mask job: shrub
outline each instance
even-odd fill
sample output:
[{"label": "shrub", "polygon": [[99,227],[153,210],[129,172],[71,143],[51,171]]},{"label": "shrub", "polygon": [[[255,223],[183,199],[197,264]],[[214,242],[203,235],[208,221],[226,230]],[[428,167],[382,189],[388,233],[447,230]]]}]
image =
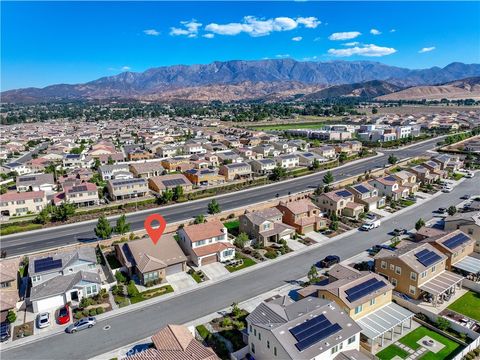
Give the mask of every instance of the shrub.
[{"label": "shrub", "polygon": [[134,281],[132,280],[129,281],[127,288],[127,292],[129,296],[129,297],[133,297],[139,294],[139,292],[135,285]]},{"label": "shrub", "polygon": [[17,315],[15,311],[11,310],[9,310],[7,316],[7,321],[10,323],[14,323],[16,321],[17,317]]},{"label": "shrub", "polygon": [[94,304],[95,303],[94,299],[87,297],[83,297],[80,303],[80,307],[83,308],[87,307]]},{"label": "shrub", "polygon": [[83,316],[86,317],[90,316],[89,313],[90,315],[90,311],[86,309],[82,311]]},{"label": "shrub", "polygon": [[96,314],[98,315],[103,314],[105,310],[104,309],[103,307],[97,307],[96,310]]},{"label": "shrub", "polygon": [[245,327],[244,323],[240,321],[234,321],[233,324],[234,328],[240,331],[244,329]]},{"label": "shrub", "polygon": [[269,259],[275,259],[277,257],[277,253],[275,251],[271,250],[270,250],[266,252],[264,256]]},{"label": "shrub", "polygon": [[232,324],[232,320],[228,317],[226,317],[222,320],[221,325],[224,328],[230,327]]},{"label": "shrub", "polygon": [[84,317],[83,313],[80,311],[78,311],[74,313],[74,318],[78,320]]},{"label": "shrub", "polygon": [[95,316],[96,314],[96,310],[97,309],[93,308],[89,310],[89,316]]},{"label": "shrub", "polygon": [[121,271],[117,271],[115,274],[116,279],[118,283],[122,283],[126,282],[126,278],[124,274]]},{"label": "shrub", "polygon": [[436,325],[439,329],[444,331],[446,330],[450,327],[450,323],[447,319],[440,317],[438,317],[436,321]]},{"label": "shrub", "polygon": [[477,348],[472,351],[474,352],[476,356],[480,355],[480,348]]}]

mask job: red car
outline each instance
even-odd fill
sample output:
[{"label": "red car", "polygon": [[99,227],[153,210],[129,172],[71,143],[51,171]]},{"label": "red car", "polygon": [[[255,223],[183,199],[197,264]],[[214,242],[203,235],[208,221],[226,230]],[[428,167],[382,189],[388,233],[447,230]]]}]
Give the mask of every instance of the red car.
[{"label": "red car", "polygon": [[66,305],[60,309],[58,313],[57,320],[58,324],[67,324],[70,320],[70,314],[68,305]]}]

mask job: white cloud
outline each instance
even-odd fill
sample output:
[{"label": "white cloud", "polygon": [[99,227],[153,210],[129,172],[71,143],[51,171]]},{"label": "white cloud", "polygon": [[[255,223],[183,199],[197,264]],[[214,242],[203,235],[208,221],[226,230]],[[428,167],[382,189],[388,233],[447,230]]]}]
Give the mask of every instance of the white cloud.
[{"label": "white cloud", "polygon": [[361,35],[361,33],[357,31],[353,31],[349,32],[340,32],[331,34],[329,37],[330,40],[346,40],[353,39]]},{"label": "white cloud", "polygon": [[374,35],[380,35],[381,33],[379,30],[372,28],[370,31],[371,34]]},{"label": "white cloud", "polygon": [[189,21],[180,21],[184,28],[171,27],[170,30],[170,35],[175,36],[186,36],[192,38],[197,37],[198,31],[202,24],[198,22],[194,19],[193,19]]},{"label": "white cloud", "polygon": [[302,61],[314,61],[318,59],[318,56],[312,56],[310,57],[306,57],[302,58]]},{"label": "white cloud", "polygon": [[292,40],[293,41],[299,42],[300,41],[304,38],[300,36],[296,36],[298,37],[293,37]]},{"label": "white cloud", "polygon": [[301,25],[307,28],[315,28],[321,23],[316,17],[300,17],[295,19],[287,17],[280,17],[268,19],[259,19],[253,16],[244,16],[242,23],[229,23],[225,24],[211,23],[206,26],[204,30],[220,35],[237,35],[241,33],[245,33],[255,37],[268,35],[273,32],[289,31],[294,29]]},{"label": "white cloud", "polygon": [[279,58],[288,58],[291,56],[288,54],[277,54],[276,57]]},{"label": "white cloud", "polygon": [[204,34],[203,37],[211,39],[212,37],[213,39],[215,35],[211,33],[206,33],[208,34]]},{"label": "white cloud", "polygon": [[396,29],[391,29],[390,32],[392,33],[396,32]]},{"label": "white cloud", "polygon": [[313,41],[316,42],[321,40],[323,38],[319,37],[315,37]]},{"label": "white cloud", "polygon": [[360,44],[359,42],[350,42],[346,43],[342,44],[342,45],[347,46],[356,46]]},{"label": "white cloud", "polygon": [[123,71],[127,71],[131,70],[131,67],[127,66],[124,66],[120,69]]},{"label": "white cloud", "polygon": [[348,57],[354,55],[364,56],[371,57],[377,57],[389,55],[395,53],[397,50],[393,48],[383,47],[372,44],[366,44],[362,45],[344,49],[329,49],[328,52],[331,55],[342,57]]},{"label": "white cloud", "polygon": [[421,53],[425,53],[430,52],[436,49],[437,48],[433,46],[431,47],[425,47],[419,50],[418,52]]},{"label": "white cloud", "polygon": [[147,29],[143,31],[144,34],[152,36],[156,36],[160,35],[160,32],[154,29]]}]

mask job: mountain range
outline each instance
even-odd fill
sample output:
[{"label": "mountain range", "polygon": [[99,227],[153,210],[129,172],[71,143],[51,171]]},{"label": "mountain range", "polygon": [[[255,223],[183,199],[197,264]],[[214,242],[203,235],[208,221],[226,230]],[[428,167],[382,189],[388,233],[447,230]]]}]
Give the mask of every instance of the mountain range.
[{"label": "mountain range", "polygon": [[[298,61],[291,59],[272,59],[251,61],[236,60],[199,65],[177,65],[152,68],[142,72],[126,72],[81,84],[62,84],[52,85],[42,88],[29,88],[5,91],[1,93],[1,102],[36,102],[66,100],[121,99],[133,99],[159,101],[210,101],[214,100],[227,101],[254,99],[272,100],[297,96],[313,99],[323,98],[322,91],[330,92],[332,97],[336,92],[341,96],[342,90],[327,90],[331,86],[367,83],[363,95],[368,96],[382,96],[412,86],[440,84],[471,77],[480,76],[480,64],[451,63],[443,68],[437,67],[416,70],[386,65],[378,62],[364,61],[338,61],[324,62]],[[374,80],[383,81],[389,84],[372,83],[367,84]],[[354,85],[343,89],[354,91]]]}]

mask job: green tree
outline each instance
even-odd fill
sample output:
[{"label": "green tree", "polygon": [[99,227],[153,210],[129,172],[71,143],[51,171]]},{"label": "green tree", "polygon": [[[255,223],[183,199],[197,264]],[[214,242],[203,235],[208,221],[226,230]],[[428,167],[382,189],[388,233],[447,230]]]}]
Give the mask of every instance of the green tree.
[{"label": "green tree", "polygon": [[339,156],[339,161],[340,163],[344,163],[347,159],[347,154],[345,152],[341,152]]},{"label": "green tree", "polygon": [[375,107],[373,107],[372,110],[372,114],[377,114],[378,113],[378,109]]},{"label": "green tree", "polygon": [[321,184],[319,184],[315,190],[314,193],[314,195],[321,195],[324,191],[324,186]]},{"label": "green tree", "polygon": [[138,295],[139,293],[139,292],[136,286],[135,287],[135,282],[132,280],[130,280],[127,286],[127,292],[129,297],[134,297]]},{"label": "green tree", "polygon": [[176,201],[183,197],[184,194],[183,187],[179,185],[178,184],[175,188],[174,187],[172,199],[175,201]]},{"label": "green tree", "polygon": [[239,308],[238,303],[234,302],[233,302],[231,306],[232,308],[232,314],[235,318],[239,317],[242,313],[241,309]]},{"label": "green tree", "polygon": [[122,214],[117,220],[115,228],[115,232],[119,234],[123,235],[130,231],[130,225],[131,224],[127,223],[125,214]]},{"label": "green tree", "polygon": [[59,205],[53,208],[53,210],[51,214],[51,217],[53,221],[66,221],[72,216],[75,214],[76,209],[75,205],[67,202],[64,202]]},{"label": "green tree", "polygon": [[338,229],[338,221],[331,221],[330,224],[329,229],[333,231],[337,231]]},{"label": "green tree", "polygon": [[108,165],[113,165],[114,163],[114,161],[111,156],[109,156],[107,162]]},{"label": "green tree", "polygon": [[439,316],[436,321],[436,327],[439,329],[443,331],[445,331],[450,328],[450,322],[446,319],[442,317]]},{"label": "green tree", "polygon": [[425,222],[421,217],[415,224],[415,228],[417,231],[424,226],[425,226]]},{"label": "green tree", "polygon": [[46,224],[50,219],[50,213],[48,209],[46,207],[39,212],[34,220],[35,223],[42,224]]},{"label": "green tree", "polygon": [[325,192],[329,192],[331,189],[331,185],[334,181],[334,177],[331,171],[327,171],[327,173],[323,176],[324,190]]},{"label": "green tree", "polygon": [[234,245],[241,249],[242,249],[245,247],[246,241],[247,243],[249,239],[247,234],[244,232],[242,232],[236,237],[234,241]]},{"label": "green tree", "polygon": [[0,185],[0,194],[2,194],[2,195],[6,193],[8,189],[7,188],[7,187],[2,185],[1,187]]},{"label": "green tree", "polygon": [[206,221],[206,219],[204,215],[202,214],[198,215],[197,215],[194,220],[194,224],[198,224],[205,223]]},{"label": "green tree", "polygon": [[273,181],[278,181],[286,177],[287,174],[287,170],[284,168],[280,166],[276,166],[272,171],[272,172],[270,175],[270,179]]},{"label": "green tree", "polygon": [[174,197],[173,191],[169,189],[165,189],[165,190],[162,194],[160,198],[161,203],[166,204],[173,200],[173,195]]},{"label": "green tree", "polygon": [[312,265],[307,275],[310,282],[310,283],[314,284],[313,283],[317,282],[318,278],[318,273],[317,269],[315,265]]},{"label": "green tree", "polygon": [[100,159],[99,158],[95,158],[94,163],[92,167],[93,170],[98,170],[98,169],[101,165]]},{"label": "green tree", "polygon": [[11,310],[9,310],[7,314],[7,321],[10,323],[14,323],[16,321],[17,315],[15,311]]},{"label": "green tree", "polygon": [[319,160],[316,158],[315,158],[312,163],[311,169],[312,168],[314,170],[315,170],[319,169],[321,164]]},{"label": "green tree", "polygon": [[452,205],[453,206],[449,206],[447,210],[448,214],[451,216],[452,216],[457,212],[457,208],[456,207]]},{"label": "green tree", "polygon": [[398,162],[398,158],[396,157],[392,154],[388,157],[388,163],[391,165],[393,165],[397,163]]},{"label": "green tree", "polygon": [[96,236],[102,239],[106,239],[110,237],[113,231],[113,229],[105,216],[101,216],[98,220],[96,228],[94,229]]},{"label": "green tree", "polygon": [[208,205],[208,213],[213,215],[221,212],[221,209],[219,204],[214,198],[213,201],[212,199]]}]

